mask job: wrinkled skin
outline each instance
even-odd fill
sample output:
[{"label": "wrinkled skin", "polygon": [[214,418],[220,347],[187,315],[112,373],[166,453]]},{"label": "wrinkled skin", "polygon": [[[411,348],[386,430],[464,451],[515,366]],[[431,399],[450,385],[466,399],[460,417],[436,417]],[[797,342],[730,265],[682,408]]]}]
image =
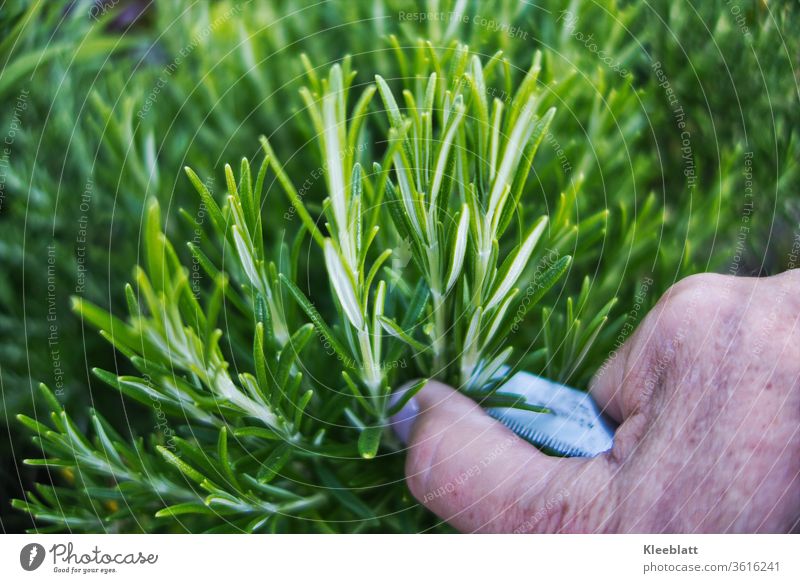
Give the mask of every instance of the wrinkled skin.
[{"label": "wrinkled skin", "polygon": [[620,423],[612,451],[592,459],[547,457],[485,414],[474,402],[440,383],[430,383],[416,398],[420,411],[412,427],[406,471],[409,488],[416,498],[457,529],[470,532],[785,532],[797,530],[800,517],[800,269],[772,277],[757,279],[704,274],[688,278],[671,287],[618,352],[596,375],[590,388],[601,407]]}]

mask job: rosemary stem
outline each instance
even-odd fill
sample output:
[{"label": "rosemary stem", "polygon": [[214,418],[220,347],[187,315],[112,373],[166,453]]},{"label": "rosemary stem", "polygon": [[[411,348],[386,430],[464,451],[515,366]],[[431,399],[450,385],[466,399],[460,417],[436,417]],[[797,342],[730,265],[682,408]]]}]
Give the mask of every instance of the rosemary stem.
[{"label": "rosemary stem", "polygon": [[445,343],[447,322],[444,304],[445,304],[445,297],[437,290],[432,290],[434,321],[433,351],[434,355],[433,366],[434,370],[434,374],[439,374],[444,368],[446,347]]}]

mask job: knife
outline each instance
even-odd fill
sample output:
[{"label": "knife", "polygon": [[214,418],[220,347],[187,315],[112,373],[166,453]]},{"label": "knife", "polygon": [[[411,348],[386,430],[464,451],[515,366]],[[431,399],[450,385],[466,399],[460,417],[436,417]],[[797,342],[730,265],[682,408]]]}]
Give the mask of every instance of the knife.
[{"label": "knife", "polygon": [[493,393],[517,394],[528,408],[545,408],[549,412],[536,412],[516,407],[494,407],[486,409],[489,414],[520,436],[548,453],[570,457],[593,457],[611,449],[616,424],[605,415],[591,396],[587,393],[526,372],[518,372],[505,381],[509,368],[504,366],[486,388],[492,389],[499,383],[504,383]]}]

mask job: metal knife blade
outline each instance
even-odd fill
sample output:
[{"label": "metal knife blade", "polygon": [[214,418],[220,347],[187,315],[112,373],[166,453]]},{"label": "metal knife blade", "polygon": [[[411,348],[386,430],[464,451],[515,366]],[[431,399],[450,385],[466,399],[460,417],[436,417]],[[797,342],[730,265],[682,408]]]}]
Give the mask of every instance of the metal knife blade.
[{"label": "metal knife blade", "polygon": [[[564,456],[575,457],[593,457],[612,448],[615,424],[603,414],[592,397],[587,393],[526,372],[518,372],[502,385],[498,391],[517,394],[523,397],[528,405],[548,408],[551,413],[540,413],[508,407],[498,407],[486,409],[490,415],[533,444]],[[500,371],[499,377],[506,375],[508,369]]]}]

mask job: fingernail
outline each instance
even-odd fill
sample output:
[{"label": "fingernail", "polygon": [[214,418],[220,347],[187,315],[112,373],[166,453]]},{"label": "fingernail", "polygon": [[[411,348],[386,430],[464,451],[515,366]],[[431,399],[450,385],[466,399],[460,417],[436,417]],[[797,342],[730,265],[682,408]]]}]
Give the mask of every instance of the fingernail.
[{"label": "fingernail", "polygon": [[[403,408],[390,418],[390,424],[395,434],[404,445],[408,443],[412,429],[420,410],[416,397],[412,397],[403,407]],[[389,403],[390,407],[397,403],[411,386],[412,388],[414,382],[404,385],[392,394]]]}]

